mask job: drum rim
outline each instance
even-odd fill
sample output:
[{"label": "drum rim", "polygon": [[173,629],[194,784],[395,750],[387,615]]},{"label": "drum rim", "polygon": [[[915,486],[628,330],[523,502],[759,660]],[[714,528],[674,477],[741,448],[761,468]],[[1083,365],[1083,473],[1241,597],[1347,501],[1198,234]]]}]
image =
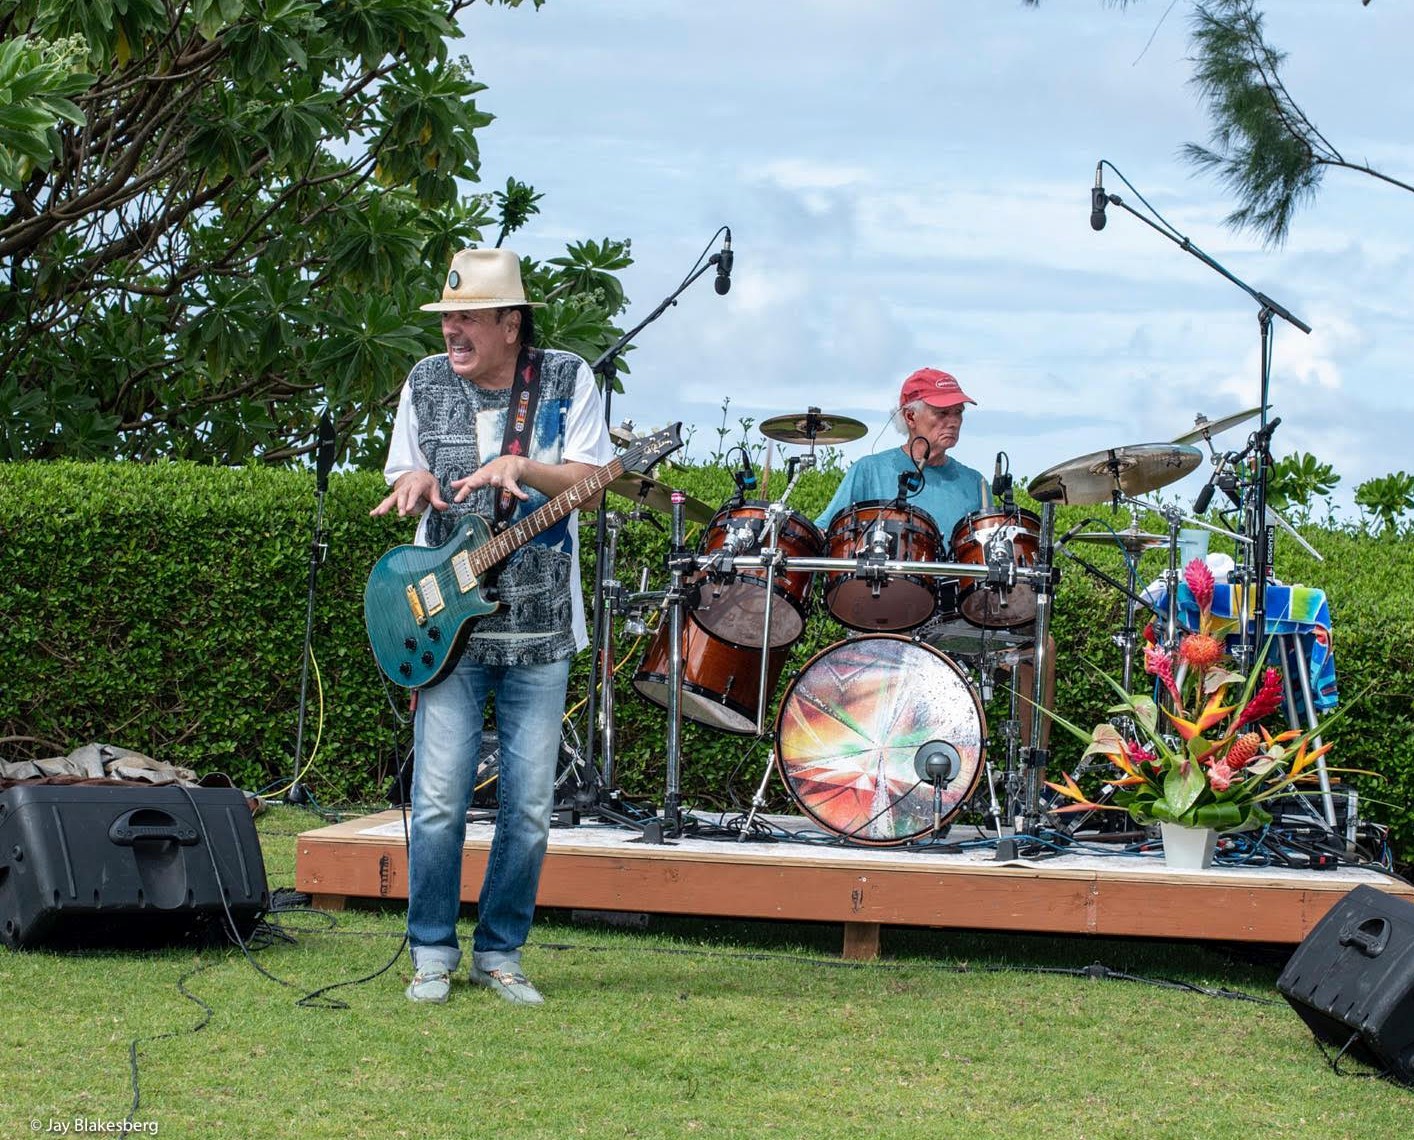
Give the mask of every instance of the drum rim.
[{"label": "drum rim", "polygon": [[916,833],[903,838],[883,840],[843,834],[822,819],[796,796],[783,765],[780,742],[781,725],[789,698],[800,681],[819,658],[841,646],[863,641],[888,640],[902,642],[920,649],[942,660],[962,682],[971,699],[978,718],[979,734],[979,749],[977,765],[973,777],[953,812],[947,816],[945,822],[950,822],[973,797],[986,769],[988,734],[985,710],[979,693],[969,680],[967,672],[950,655],[935,647],[898,633],[878,632],[845,638],[817,651],[791,677],[780,698],[772,730],[772,764],[786,787],[791,800],[808,818],[847,844],[874,847],[895,847],[917,842],[923,833]]},{"label": "drum rim", "polygon": [[873,499],[860,501],[840,509],[831,519],[827,532],[832,531],[839,520],[858,510],[881,507],[907,513],[919,515],[931,525],[941,544],[941,531],[933,515],[921,507],[906,503],[896,507],[897,499]]},{"label": "drum rim", "polygon": [[[732,512],[748,508],[757,508],[763,517],[772,504],[770,500],[751,499],[742,501],[732,506],[725,505],[718,509],[711,519],[704,527],[699,545],[705,541],[706,534],[716,526],[718,519],[725,515],[729,517]],[[787,524],[791,521],[797,519],[805,525],[811,533],[818,537],[823,547],[824,534],[811,518],[790,507],[784,520]],[[783,526],[782,533],[786,532]]]},{"label": "drum rim", "polygon": [[956,535],[959,530],[975,518],[993,516],[998,516],[1002,518],[1020,517],[1029,519],[1035,523],[1035,529],[1039,536],[1041,520],[1038,514],[1020,506],[1014,506],[1009,510],[1003,507],[996,507],[970,512],[960,518],[952,530],[952,535]]}]

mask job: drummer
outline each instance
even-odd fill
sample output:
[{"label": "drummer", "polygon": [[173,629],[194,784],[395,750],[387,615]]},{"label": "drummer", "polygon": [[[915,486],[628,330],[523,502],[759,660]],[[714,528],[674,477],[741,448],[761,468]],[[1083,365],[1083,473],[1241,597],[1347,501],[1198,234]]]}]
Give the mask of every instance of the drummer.
[{"label": "drummer", "polygon": [[[966,404],[975,404],[952,374],[933,368],[921,368],[910,374],[903,383],[893,419],[907,439],[900,447],[867,455],[852,463],[816,525],[825,533],[837,514],[861,503],[898,499],[903,477],[912,474],[922,477],[921,490],[905,492],[909,505],[925,511],[939,528],[940,538],[947,540],[964,516],[992,507],[990,485],[981,473],[948,455],[958,442]],[[1023,695],[1031,693],[1034,673],[1029,659],[1018,663],[1015,681]],[[1052,638],[1045,681],[1047,706],[1054,707],[1055,654]],[[1023,743],[1029,743],[1030,716],[1021,716]],[[1041,747],[1047,747],[1050,720],[1043,717]],[[1025,635],[1034,632],[1028,625],[1016,631]]]},{"label": "drummer", "polygon": [[903,446],[865,456],[851,464],[825,511],[815,522],[825,532],[837,514],[858,503],[893,500],[899,495],[900,477],[917,472],[923,476],[922,490],[908,496],[908,503],[926,512],[939,528],[944,541],[964,516],[991,506],[990,486],[982,474],[947,455],[959,440],[965,405],[977,403],[962,390],[955,376],[939,369],[923,368],[912,373],[903,383],[893,420],[907,438]]}]

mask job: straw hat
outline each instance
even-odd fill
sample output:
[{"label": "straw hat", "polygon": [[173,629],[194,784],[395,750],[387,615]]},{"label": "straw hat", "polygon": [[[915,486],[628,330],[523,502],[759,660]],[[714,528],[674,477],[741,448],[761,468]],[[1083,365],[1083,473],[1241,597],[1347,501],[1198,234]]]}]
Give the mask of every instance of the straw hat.
[{"label": "straw hat", "polygon": [[446,278],[441,300],[419,306],[424,311],[442,312],[523,306],[541,307],[544,302],[531,302],[526,299],[520,273],[520,259],[513,251],[497,248],[464,249],[455,254]]}]

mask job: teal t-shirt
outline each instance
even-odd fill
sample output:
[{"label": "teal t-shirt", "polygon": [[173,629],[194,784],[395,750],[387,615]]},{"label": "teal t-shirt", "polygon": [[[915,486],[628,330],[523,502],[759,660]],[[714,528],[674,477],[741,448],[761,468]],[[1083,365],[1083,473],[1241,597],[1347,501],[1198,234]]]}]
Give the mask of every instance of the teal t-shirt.
[{"label": "teal t-shirt", "polygon": [[[923,467],[924,487],[918,494],[907,498],[907,504],[925,511],[939,527],[941,543],[945,546],[949,543],[954,528],[963,517],[990,505],[989,485],[979,472],[947,456],[943,464]],[[859,503],[895,499],[899,492],[899,474],[915,470],[914,465],[900,446],[860,458],[850,466],[826,509],[815,522],[824,533],[830,523],[839,512]]]}]

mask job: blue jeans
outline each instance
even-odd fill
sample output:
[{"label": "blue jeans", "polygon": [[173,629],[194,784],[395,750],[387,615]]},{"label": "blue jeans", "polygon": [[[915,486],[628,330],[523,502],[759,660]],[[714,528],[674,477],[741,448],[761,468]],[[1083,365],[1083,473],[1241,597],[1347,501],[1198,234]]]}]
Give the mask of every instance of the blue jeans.
[{"label": "blue jeans", "polygon": [[553,806],[554,782],[570,664],[568,659],[543,665],[483,666],[463,659],[444,680],[420,693],[414,722],[415,744],[410,833],[408,931],[415,968],[456,970],[462,958],[454,927],[459,913],[466,821],[479,757],[484,709],[488,695],[494,693],[500,756],[497,822],[480,893],[472,962],[482,970],[516,968],[530,927]]}]

